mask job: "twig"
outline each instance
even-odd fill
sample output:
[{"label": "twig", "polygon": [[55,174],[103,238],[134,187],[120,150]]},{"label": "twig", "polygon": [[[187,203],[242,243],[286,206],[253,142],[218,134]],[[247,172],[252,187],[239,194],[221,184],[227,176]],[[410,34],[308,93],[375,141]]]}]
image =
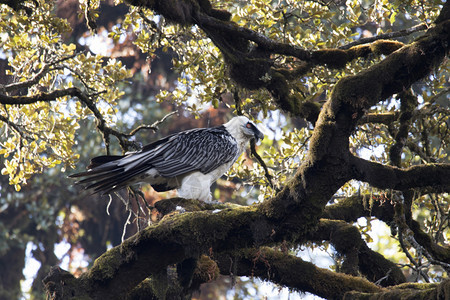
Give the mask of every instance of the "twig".
[{"label": "twig", "polygon": [[97,32],[97,25],[89,10],[90,9],[91,1],[92,0],[87,0],[84,13],[87,23],[88,28],[93,32],[96,34]]},{"label": "twig", "polygon": [[63,57],[63,58],[54,61],[50,61],[44,64],[42,68],[30,79],[22,82],[15,82],[5,85],[0,85],[0,90],[3,94],[4,93],[24,88],[28,88],[38,83],[40,79],[44,77],[48,72],[54,70],[51,67],[62,62],[67,60],[73,58],[79,54],[80,53],[75,53],[75,54]]},{"label": "twig", "polygon": [[121,239],[122,244],[125,239],[126,231],[127,224],[128,225],[130,223],[130,219],[132,214],[132,210],[129,210],[129,214],[125,223],[124,224],[123,231]]},{"label": "twig", "polygon": [[371,43],[377,40],[384,39],[390,39],[405,36],[414,33],[414,32],[426,30],[428,27],[428,25],[423,23],[424,24],[419,24],[410,28],[401,30],[399,31],[386,33],[371,37],[363,38],[340,47],[337,49],[346,50],[354,46],[355,46],[363,44]]},{"label": "twig", "polygon": [[392,269],[388,269],[390,270],[386,273],[386,275],[382,277],[374,283],[377,285],[381,285],[381,282],[384,280],[388,279],[392,271]]},{"label": "twig", "polygon": [[158,125],[162,123],[168,118],[177,113],[178,112],[174,111],[166,115],[160,120],[154,122],[153,124],[149,125],[141,125],[132,130],[129,134],[124,135],[124,136],[129,137],[133,136],[139,131],[143,129],[149,129],[154,131],[155,132],[159,129],[158,126]]},{"label": "twig", "polygon": [[1,121],[7,124],[7,125],[12,127],[14,131],[15,131],[19,134],[21,138],[29,139],[22,130],[17,124],[11,121],[7,118],[1,115],[0,116],[0,121]]},{"label": "twig", "polygon": [[267,167],[264,161],[263,160],[256,151],[256,147],[255,149],[256,143],[254,139],[252,139],[251,141],[250,139],[250,144],[251,154],[255,157],[258,162],[263,168],[265,172],[265,176],[273,190],[274,186],[274,185],[272,181],[272,176],[271,176]]},{"label": "twig", "polygon": [[399,230],[399,242],[402,250],[413,265],[414,266],[410,266],[412,269],[418,273],[418,275],[421,275],[427,283],[431,281],[430,280],[426,273],[423,272],[420,265],[412,256],[409,252],[405,244],[404,243],[402,230],[400,228]]}]

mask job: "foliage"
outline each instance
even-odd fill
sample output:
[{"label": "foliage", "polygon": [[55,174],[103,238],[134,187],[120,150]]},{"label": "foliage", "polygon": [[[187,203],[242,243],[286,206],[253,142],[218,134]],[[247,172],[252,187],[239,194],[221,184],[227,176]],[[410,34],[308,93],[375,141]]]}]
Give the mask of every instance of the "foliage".
[{"label": "foliage", "polygon": [[[51,3],[41,3],[32,15],[14,14],[3,6],[2,15],[1,32],[5,33],[2,39],[2,47],[5,55],[9,57],[8,61],[9,67],[5,74],[12,77],[14,82],[4,85],[4,89],[20,95],[24,93],[29,97],[35,97],[44,92],[49,94],[56,90],[62,90],[77,86],[84,87],[99,111],[104,117],[107,124],[112,124],[117,99],[124,94],[118,88],[117,83],[127,78],[129,74],[120,61],[112,59],[106,60],[99,55],[95,56],[89,53],[75,53],[75,44],[64,44],[61,40],[61,35],[69,31],[70,27],[65,21],[52,14]],[[42,172],[44,168],[51,168],[61,163],[73,168],[79,154],[73,152],[75,132],[79,127],[79,122],[94,113],[87,108],[87,104],[80,101],[74,101],[68,95],[51,100],[55,102],[37,101],[28,105],[3,105],[1,115],[4,122],[2,147],[0,151],[4,158],[5,167],[1,170],[3,175],[9,175],[10,183],[19,191],[21,185],[34,174]]]}]

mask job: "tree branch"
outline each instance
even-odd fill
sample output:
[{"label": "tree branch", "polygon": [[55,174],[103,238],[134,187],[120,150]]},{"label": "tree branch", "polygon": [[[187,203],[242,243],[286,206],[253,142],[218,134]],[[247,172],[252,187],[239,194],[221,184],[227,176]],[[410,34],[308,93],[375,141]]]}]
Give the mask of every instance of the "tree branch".
[{"label": "tree branch", "polygon": [[23,105],[35,103],[40,102],[48,102],[56,100],[58,98],[66,96],[77,96],[81,94],[81,92],[78,88],[74,87],[73,88],[69,88],[61,90],[56,90],[48,93],[46,92],[42,92],[38,94],[31,96],[8,96],[0,93],[0,103],[6,105]]},{"label": "tree branch", "polygon": [[405,190],[413,188],[435,187],[439,189],[443,192],[450,192],[450,164],[432,164],[413,166],[406,169],[384,165],[374,162],[362,159],[355,156],[351,156],[350,161],[351,167],[353,171],[353,178],[361,181],[366,182],[375,187],[383,189]]},{"label": "tree branch", "polygon": [[394,137],[395,143],[390,147],[389,151],[389,155],[392,165],[399,167],[401,166],[401,154],[406,142],[409,133],[409,129],[412,122],[413,112],[417,106],[418,102],[416,97],[412,93],[409,89],[409,91],[404,91],[400,93],[398,97],[402,103],[400,108],[401,112],[399,117],[400,125],[398,130]]},{"label": "tree branch", "polygon": [[356,75],[343,78],[335,85],[331,98],[330,107],[338,108],[341,105],[341,110],[330,112],[333,116],[345,118],[350,124],[349,130],[353,130],[354,126],[370,107],[396,93],[400,93],[411,86],[411,84],[423,78],[430,73],[430,71],[441,63],[448,52],[450,47],[447,41],[450,37],[450,19],[428,30],[426,34],[412,43],[403,47],[390,55],[383,61]]},{"label": "tree branch", "polygon": [[[0,121],[4,122],[4,123],[13,128],[13,130],[19,134],[21,138],[27,138],[27,137],[23,129],[17,124],[9,120],[7,117],[0,115]],[[27,133],[28,135],[28,132]]]},{"label": "tree branch", "polygon": [[0,92],[5,93],[10,92],[14,90],[18,90],[24,88],[28,88],[38,83],[40,79],[41,79],[50,71],[55,70],[51,68],[60,63],[75,57],[80,53],[76,53],[74,54],[65,56],[61,58],[44,62],[42,67],[32,78],[22,82],[15,82],[5,85],[0,85]]},{"label": "tree branch", "polygon": [[170,113],[169,113],[166,115],[160,120],[155,121],[153,124],[149,125],[140,125],[132,130],[129,134],[124,134],[125,137],[129,137],[133,136],[139,131],[145,129],[149,129],[154,131],[155,133],[158,129],[158,125],[159,125],[165,121],[165,120],[178,112],[175,111]]},{"label": "tree branch", "polygon": [[373,282],[377,282],[383,286],[390,286],[400,284],[406,282],[406,278],[396,264],[386,259],[380,254],[370,249],[361,237],[361,234],[357,228],[345,222],[325,219],[321,219],[318,225],[317,230],[309,234],[309,240],[318,242],[329,241],[334,247],[338,253],[344,256],[344,260],[341,267],[341,271],[348,274],[356,275],[360,272],[368,279]]},{"label": "tree branch", "polygon": [[371,299],[448,299],[450,296],[450,280],[445,280],[438,284],[428,284],[426,285],[422,284],[406,283],[399,286],[393,289],[379,293],[372,293],[350,292],[346,296],[350,299],[358,300]]},{"label": "tree branch", "polygon": [[[310,233],[314,231],[328,201],[343,184],[352,178],[366,181],[375,186],[383,188],[403,189],[426,186],[442,186],[444,190],[450,188],[450,165],[438,164],[413,167],[405,170],[369,162],[350,155],[348,141],[349,136],[359,120],[370,107],[394,93],[398,93],[425,76],[436,66],[440,64],[448,51],[448,20],[426,33],[424,37],[412,44],[401,48],[382,62],[354,76],[341,79],[335,87],[330,100],[322,108],[311,140],[308,155],[291,181],[273,198],[254,206],[222,210],[218,212],[195,212],[166,216],[158,225],[152,225],[101,256],[90,269],[74,282],[83,289],[75,296],[87,294],[94,298],[105,298],[112,295],[121,298],[148,276],[162,271],[168,266],[192,258],[197,258],[203,253],[226,251],[263,245],[269,245],[286,240],[296,244],[302,244]],[[132,0],[133,5],[146,6],[160,12],[169,19],[185,25],[205,10],[195,1],[180,1],[178,6],[171,6],[174,0],[162,1],[144,1]],[[256,50],[243,60],[238,57],[248,43],[234,47],[237,51],[227,59],[239,66],[233,71],[238,73],[251,63],[259,66],[252,79],[257,79],[253,86],[258,86],[261,75],[265,75],[272,66],[265,53]],[[326,287],[330,278],[337,279],[333,284],[333,294],[346,292],[341,290],[347,283],[357,289],[361,282],[356,283],[352,277],[342,277],[329,271],[318,283]],[[250,264],[248,271],[255,264],[266,264],[255,251],[244,255]],[[312,278],[325,273],[312,269],[309,276],[290,276]],[[385,291],[369,283],[366,287],[375,293]],[[217,36],[217,40],[228,47],[226,37]],[[274,261],[278,255],[268,251],[266,257],[273,255]],[[312,268],[312,265],[302,265],[299,269]],[[292,260],[292,266],[300,261]],[[168,11],[170,7],[177,8]],[[246,76],[245,72],[239,76]]]},{"label": "tree branch", "polygon": [[360,119],[359,124],[365,124],[369,123],[374,124],[378,123],[388,125],[392,123],[398,119],[400,113],[398,112],[391,112],[387,113],[370,113],[366,114]]},{"label": "tree branch", "polygon": [[[221,254],[216,258],[222,274],[229,274],[235,276],[256,276],[264,280],[269,280],[280,285],[299,290],[303,292],[309,292],[327,299],[342,299],[346,292],[357,290],[361,292],[371,293],[384,291],[380,287],[362,278],[333,272],[329,270],[316,267],[313,263],[303,261],[301,258],[266,247],[259,248],[250,248]],[[237,271],[232,273],[229,271]]]},{"label": "tree branch", "polygon": [[122,148],[126,151],[131,148],[134,149],[134,142],[128,140],[127,138],[131,136],[137,132],[135,130],[133,134],[126,134],[116,130],[108,126],[106,121],[92,98],[91,100],[92,95],[87,94],[75,86],[71,88],[67,88],[50,92],[42,92],[38,94],[30,96],[8,96],[0,93],[0,103],[6,105],[25,105],[40,102],[47,102],[54,101],[59,98],[67,96],[75,97],[90,109],[97,121],[97,127],[103,135],[108,154],[109,152],[109,148],[110,140],[109,135],[115,136],[118,140]]},{"label": "tree branch", "polygon": [[416,32],[425,30],[428,28],[427,24],[422,23],[424,24],[419,24],[409,28],[393,32],[390,32],[378,35],[372,37],[362,38],[356,41],[350,43],[346,45],[339,47],[339,49],[341,49],[345,50],[358,45],[370,43],[383,39],[392,39],[394,38],[406,36]]},{"label": "tree branch", "polygon": [[[439,265],[439,262],[442,262],[446,264],[445,268],[449,271],[450,259],[450,246],[443,246],[439,245],[432,241],[431,237],[421,229],[420,225],[416,220],[412,220],[409,226],[414,235],[415,240],[432,256],[431,264],[432,263]],[[433,262],[437,260],[438,262]]]},{"label": "tree branch", "polygon": [[[72,285],[84,288],[77,293],[84,293],[93,298],[102,299],[113,294],[118,299],[124,298],[126,294],[148,276],[160,272],[168,266],[181,262],[186,259],[199,257],[201,253],[224,251],[259,244],[270,244],[282,238],[292,239],[288,235],[293,232],[285,228],[284,224],[277,224],[269,221],[253,207],[244,207],[231,210],[227,209],[216,213],[210,212],[198,212],[178,214],[168,216],[155,225],[148,227],[129,239],[125,240],[122,244],[108,251],[96,260],[92,268],[77,279]],[[234,232],[240,232],[239,236],[235,236]]]},{"label": "tree branch", "polygon": [[377,195],[356,195],[339,200],[337,203],[329,205],[323,210],[322,218],[334,220],[342,220],[351,223],[356,222],[359,217],[370,217],[374,216],[380,220],[384,221],[386,223],[392,222],[394,217],[394,207],[387,201],[381,201],[376,199]]},{"label": "tree branch", "polygon": [[[359,217],[371,217],[373,216],[391,226],[393,224],[395,216],[395,211],[394,206],[390,199],[383,201],[377,200],[377,195],[370,195],[360,196],[356,195],[341,200],[337,203],[327,206],[324,210],[322,218],[337,220],[343,220],[347,222],[356,222]],[[422,230],[419,223],[414,220],[410,220],[407,225],[414,235],[415,240],[436,260],[448,264],[450,263],[450,247],[436,244],[427,233]],[[371,196],[375,199],[370,199]]]},{"label": "tree branch", "polygon": [[240,26],[233,22],[227,21],[229,22],[222,21],[205,14],[199,14],[196,19],[198,26],[203,27],[212,28],[221,32],[225,32],[230,35],[235,35],[241,38],[257,43],[260,48],[273,53],[292,56],[304,61],[309,61],[311,58],[311,51],[300,48],[289,44],[277,42],[253,30]]}]

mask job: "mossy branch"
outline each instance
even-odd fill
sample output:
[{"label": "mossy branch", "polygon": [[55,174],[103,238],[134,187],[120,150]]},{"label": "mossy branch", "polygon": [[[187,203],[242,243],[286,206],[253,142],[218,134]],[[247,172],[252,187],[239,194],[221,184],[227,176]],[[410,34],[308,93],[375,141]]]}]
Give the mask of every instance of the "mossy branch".
[{"label": "mossy branch", "polygon": [[[449,166],[444,164],[432,164],[424,166],[416,166],[406,170],[398,169],[357,158],[350,154],[349,149],[348,138],[362,117],[369,108],[384,99],[409,87],[413,83],[427,75],[433,68],[441,63],[448,52],[449,45],[447,41],[450,34],[449,25],[450,21],[445,21],[430,30],[419,40],[398,50],[383,61],[356,75],[343,78],[337,83],[329,99],[322,108],[316,122],[316,126],[310,141],[310,150],[295,177],[277,196],[262,204],[266,212],[277,211],[276,207],[286,207],[286,215],[303,201],[302,206],[310,207],[308,218],[322,211],[324,206],[338,188],[344,183],[351,179],[355,179],[367,182],[378,188],[406,189],[418,187],[442,187],[442,191],[448,191],[450,187]],[[295,101],[282,102],[295,107]],[[283,80],[278,81],[283,84]]]},{"label": "mossy branch", "polygon": [[325,208],[321,217],[326,219],[335,220],[340,220],[351,223],[356,222],[361,217],[371,217],[373,216],[386,223],[392,222],[394,217],[394,210],[393,205],[384,201],[377,200],[377,195],[365,194],[367,195],[355,195],[341,199],[336,203],[329,205]]},{"label": "mossy branch", "polygon": [[[362,278],[333,272],[329,270],[316,267],[313,263],[303,261],[301,258],[289,254],[266,247],[254,248],[243,249],[219,255],[216,259],[221,270],[222,274],[227,274],[240,276],[256,276],[299,291],[312,293],[321,297],[328,299],[342,299],[346,292],[356,290],[362,292],[382,292],[382,288]],[[236,273],[231,274],[230,271],[235,271]]]},{"label": "mossy branch", "polygon": [[[377,199],[377,195],[357,195],[345,198],[334,204],[327,206],[324,210],[322,217],[325,218],[335,220],[342,220],[346,222],[356,222],[359,217],[375,217],[389,225],[393,224],[395,215],[395,211],[393,203],[388,199],[381,201]],[[432,241],[429,235],[423,231],[418,222],[412,219],[408,223],[408,226],[414,234],[415,239],[435,260],[449,264],[450,262],[450,248],[447,246],[441,246]]]},{"label": "mossy branch", "polygon": [[382,286],[390,286],[400,284],[406,282],[406,279],[399,267],[394,263],[388,260],[378,253],[370,249],[361,237],[361,234],[357,228],[345,222],[325,219],[321,219],[317,226],[317,230],[310,233],[308,239],[317,242],[329,241],[343,258],[342,265],[338,267],[340,272],[352,275],[362,274],[372,282],[376,282]]},{"label": "mossy branch", "polygon": [[378,293],[370,293],[358,292],[356,291],[347,293],[345,299],[359,300],[368,299],[378,300],[387,299],[412,299],[410,300],[418,299],[448,299],[450,296],[450,280],[445,280],[439,284],[406,283],[389,289]]},{"label": "mossy branch", "polygon": [[418,104],[417,97],[414,96],[410,90],[400,93],[398,96],[401,102],[401,108],[400,106],[401,113],[399,118],[400,122],[400,125],[398,130],[394,137],[395,143],[390,147],[389,152],[390,160],[392,165],[399,167],[401,166],[401,157],[402,151],[406,143],[408,137],[410,126],[412,122],[413,113],[416,108]]},{"label": "mossy branch", "polygon": [[374,124],[378,123],[380,124],[389,125],[396,121],[398,118],[400,113],[398,112],[390,112],[388,113],[368,113],[366,114],[360,119],[359,124],[365,124],[369,123]]},{"label": "mossy branch", "polygon": [[431,187],[435,187],[443,192],[450,192],[450,164],[430,164],[413,166],[405,169],[402,169],[397,167],[384,165],[353,156],[350,159],[353,172],[353,178],[368,183],[374,187],[384,189],[405,190],[414,188]]},{"label": "mossy branch", "polygon": [[[196,212],[170,215],[164,218],[156,225],[151,226],[143,230],[134,236],[126,240],[120,245],[106,252],[96,260],[92,268],[71,284],[84,288],[82,292],[87,294],[94,299],[104,299],[113,295],[118,299],[123,299],[127,293],[147,277],[157,273],[169,266],[183,261],[189,258],[197,258],[203,253],[223,251],[259,244],[271,244],[283,238],[291,239],[292,230],[285,229],[283,224],[274,223],[257,211],[255,207],[244,207],[232,209],[225,209],[217,213],[209,211]],[[234,232],[239,232],[239,236],[235,236]]]}]

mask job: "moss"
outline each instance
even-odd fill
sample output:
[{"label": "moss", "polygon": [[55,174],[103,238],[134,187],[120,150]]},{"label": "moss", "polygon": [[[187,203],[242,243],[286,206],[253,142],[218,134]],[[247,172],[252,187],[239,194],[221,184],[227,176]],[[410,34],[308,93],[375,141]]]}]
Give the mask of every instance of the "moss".
[{"label": "moss", "polygon": [[167,270],[165,269],[158,272],[152,274],[151,279],[152,277],[151,283],[152,289],[154,293],[158,299],[162,300],[166,299],[166,297],[169,287]]},{"label": "moss", "polygon": [[194,275],[198,281],[199,280],[204,283],[213,281],[217,279],[220,274],[220,271],[218,266],[216,262],[206,255],[201,255],[197,262],[197,265],[194,274]]},{"label": "moss", "polygon": [[239,224],[249,224],[255,216],[256,207],[251,206],[249,207],[240,207],[232,209],[226,208],[216,213],[208,211],[189,212],[175,215],[165,218],[155,226],[153,230],[146,230],[141,234],[143,239],[150,238],[146,235],[152,235],[153,239],[165,241],[168,243],[183,244],[186,257],[196,257],[200,252],[204,252],[210,248],[212,244],[227,247],[228,242],[226,239],[233,235],[230,231],[231,228],[238,230]]},{"label": "moss", "polygon": [[361,216],[366,209],[362,204],[363,197],[357,195],[355,196],[351,196],[337,202],[329,206],[325,207],[324,211],[321,217],[324,218],[336,220],[343,220],[349,222],[355,222],[357,218]]},{"label": "moss", "polygon": [[354,249],[358,249],[361,244],[362,244],[361,235],[358,229],[354,226],[350,225],[343,221],[338,221],[323,219],[321,219],[319,225],[320,223],[319,231],[324,229],[325,235],[329,235],[329,240],[334,244],[337,251],[344,254]]},{"label": "moss", "polygon": [[[239,274],[252,274],[282,285],[292,287],[296,290],[306,292],[311,292],[319,296],[329,299],[340,299],[346,291],[355,290],[369,292],[378,292],[384,290],[364,279],[343,274],[339,274],[325,269],[318,268],[311,263],[304,261],[297,257],[289,255],[283,252],[277,251],[267,247],[236,250],[232,255],[239,263],[237,267]],[[227,267],[222,265],[223,269]]]},{"label": "moss", "polygon": [[168,300],[177,299],[185,299],[181,297],[186,295],[183,290],[177,281],[176,274],[169,267],[166,271],[160,272],[146,279],[141,282],[134,288],[128,293],[125,299],[130,300],[153,300],[170,299]]},{"label": "moss", "polygon": [[129,300],[142,300],[147,299],[145,300],[157,299],[154,293],[152,285],[152,281],[149,277],[140,283],[128,294],[126,299]]},{"label": "moss", "polygon": [[411,229],[412,229],[414,233],[414,237],[419,244],[426,248],[429,253],[436,259],[440,261],[449,262],[450,260],[450,247],[446,246],[442,246],[435,243],[431,240],[430,236],[421,229],[419,221],[412,220],[409,225]]},{"label": "moss", "polygon": [[120,254],[120,245],[114,248],[107,251],[95,260],[93,266],[90,270],[90,272],[84,273],[88,275],[89,280],[98,281],[105,281],[103,280],[114,278],[117,271],[123,262],[123,260]]},{"label": "moss", "polygon": [[179,207],[181,207],[187,212],[210,210],[241,207],[240,205],[229,203],[205,203],[205,202],[193,199],[175,198],[171,198],[169,199],[164,199],[159,201],[155,203],[155,207],[162,215],[166,215],[174,211]]},{"label": "moss", "polygon": [[381,55],[388,55],[404,46],[404,44],[400,42],[396,41],[386,40],[378,40],[372,43],[350,47],[347,51],[348,55],[352,58],[359,57],[363,58],[367,57],[371,54],[378,56]]},{"label": "moss", "polygon": [[230,59],[228,59],[229,65],[230,77],[243,87],[250,89],[258,89],[263,87],[267,84],[265,79],[269,73],[270,69],[273,64],[268,58],[254,58],[250,55],[242,56],[238,59],[234,59],[236,60],[232,64]]},{"label": "moss", "polygon": [[194,0],[154,0],[150,1],[136,0],[126,0],[127,3],[134,6],[142,7],[146,7],[154,10],[164,16],[167,20],[184,25],[193,24],[193,18],[200,9],[199,4]]},{"label": "moss", "polygon": [[335,49],[325,49],[321,50],[315,51],[312,54],[312,61],[317,64],[325,64],[331,68],[341,68],[345,67],[346,63],[353,59],[352,53],[345,50]]},{"label": "moss", "polygon": [[354,46],[352,47],[347,50],[350,54],[351,56],[356,57],[365,58],[369,56],[372,52],[369,45],[357,45],[359,46]]},{"label": "moss", "polygon": [[268,76],[270,79],[266,86],[266,87],[271,93],[277,104],[281,109],[294,115],[299,116],[309,121],[314,124],[317,120],[321,107],[320,103],[308,100],[301,101],[301,96],[295,92],[296,88],[295,86],[290,84],[290,81],[293,80],[292,75],[286,70],[272,68]]},{"label": "moss", "polygon": [[404,46],[404,44],[400,42],[391,40],[377,40],[377,41],[371,44],[370,43],[370,48],[373,53],[377,55],[388,55]]},{"label": "moss", "polygon": [[78,300],[89,300],[93,299],[88,295],[88,290],[83,280],[75,278],[72,274],[58,267],[52,267],[49,274],[42,281],[45,286],[46,292],[47,290],[48,299],[55,300],[63,299]]},{"label": "moss", "polygon": [[354,291],[345,294],[344,299],[360,299],[383,300],[400,299],[417,300],[440,299],[449,299],[450,295],[450,281],[446,280],[439,284],[419,283],[407,283],[388,288],[382,292],[374,293],[362,293]]},{"label": "moss", "polygon": [[304,118],[313,124],[315,124],[317,120],[320,113],[321,105],[320,103],[311,101],[303,101],[305,102],[301,103],[299,109],[301,113],[300,116]]},{"label": "moss", "polygon": [[[310,148],[311,146],[310,152],[308,156],[308,160],[312,163],[321,160],[330,150],[334,150],[329,148],[330,142],[334,135],[336,128],[336,123],[331,120],[326,120],[326,114],[321,114],[318,121],[310,141]],[[303,164],[301,169],[306,170],[307,165]]]}]

